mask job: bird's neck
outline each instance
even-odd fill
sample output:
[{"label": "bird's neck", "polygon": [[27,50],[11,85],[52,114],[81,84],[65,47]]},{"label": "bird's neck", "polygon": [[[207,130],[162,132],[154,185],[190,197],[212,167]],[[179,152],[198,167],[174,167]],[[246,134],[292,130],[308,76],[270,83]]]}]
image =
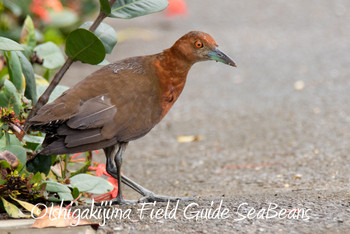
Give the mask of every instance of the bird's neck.
[{"label": "bird's neck", "polygon": [[183,90],[188,72],[193,64],[192,62],[188,61],[170,49],[167,49],[161,53],[156,56],[155,65],[159,79],[160,91],[162,107],[162,111],[161,118],[163,118],[177,99]]}]

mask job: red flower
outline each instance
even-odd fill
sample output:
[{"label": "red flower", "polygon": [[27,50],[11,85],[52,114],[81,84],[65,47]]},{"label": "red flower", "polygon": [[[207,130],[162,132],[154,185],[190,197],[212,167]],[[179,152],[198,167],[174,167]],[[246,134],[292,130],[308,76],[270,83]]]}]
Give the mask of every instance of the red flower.
[{"label": "red flower", "polygon": [[30,6],[30,9],[32,13],[38,16],[47,23],[50,21],[50,17],[48,12],[48,8],[51,8],[53,11],[58,12],[62,11],[63,9],[63,7],[60,1],[58,0],[33,0]]},{"label": "red flower", "polygon": [[96,176],[102,176],[103,174],[107,176],[108,176],[108,180],[113,186],[114,187],[113,190],[107,193],[94,197],[92,198],[96,201],[104,201],[113,199],[117,197],[118,193],[118,180],[109,175],[106,170],[106,165],[101,163],[93,163],[98,166],[93,167],[89,167],[89,170],[95,170],[96,172]]},{"label": "red flower", "polygon": [[169,17],[176,16],[174,15],[186,16],[188,12],[187,6],[186,5],[185,0],[168,0],[169,5],[168,6],[166,10],[166,15]]},{"label": "red flower", "polygon": [[91,166],[87,169],[96,171],[96,176],[100,177],[104,174],[105,175],[109,175],[106,171],[106,165],[104,164],[98,163],[94,163],[97,164],[97,165],[98,166],[94,167]]}]

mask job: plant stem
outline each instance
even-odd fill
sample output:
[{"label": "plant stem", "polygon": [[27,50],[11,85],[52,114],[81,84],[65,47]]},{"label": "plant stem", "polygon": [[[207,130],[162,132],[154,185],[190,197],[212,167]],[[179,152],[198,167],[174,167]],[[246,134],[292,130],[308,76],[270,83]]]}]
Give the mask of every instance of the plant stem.
[{"label": "plant stem", "polygon": [[[37,112],[41,107],[47,103],[51,94],[55,88],[59,83],[63,77],[63,76],[72,64],[74,62],[71,58],[67,58],[66,62],[65,63],[55,75],[53,79],[50,83],[48,87],[42,95],[41,95],[36,104],[32,109],[30,113],[27,118],[27,120],[28,120],[32,118]],[[100,11],[99,15],[98,16],[93,23],[89,29],[93,33],[100,24],[107,16],[104,12]],[[25,133],[28,130],[29,126],[28,121],[24,122],[24,129]],[[116,0],[111,0],[110,4],[112,7]]]}]

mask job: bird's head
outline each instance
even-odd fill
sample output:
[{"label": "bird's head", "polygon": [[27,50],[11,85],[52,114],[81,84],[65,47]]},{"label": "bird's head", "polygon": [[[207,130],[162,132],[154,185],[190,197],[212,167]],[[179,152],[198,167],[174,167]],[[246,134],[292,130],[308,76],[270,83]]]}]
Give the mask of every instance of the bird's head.
[{"label": "bird's head", "polygon": [[192,63],[200,61],[213,60],[224,63],[228,65],[236,67],[236,65],[232,59],[224,53],[218,49],[218,46],[214,39],[208,34],[203,32],[197,31],[191,31],[180,38],[176,42],[171,49],[177,54]]}]

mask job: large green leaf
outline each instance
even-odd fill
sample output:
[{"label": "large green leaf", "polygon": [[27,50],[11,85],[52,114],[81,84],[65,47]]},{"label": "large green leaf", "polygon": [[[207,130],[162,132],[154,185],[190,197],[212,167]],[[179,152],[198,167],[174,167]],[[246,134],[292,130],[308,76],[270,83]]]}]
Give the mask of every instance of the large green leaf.
[{"label": "large green leaf", "polygon": [[28,47],[32,49],[35,47],[36,43],[35,31],[33,22],[30,16],[28,15],[25,20],[24,23],[21,34],[20,42],[23,44],[27,45]]},{"label": "large green leaf", "polygon": [[57,45],[51,42],[46,42],[35,47],[34,49],[39,57],[43,59],[43,66],[49,69],[55,69],[60,67],[64,64],[65,60],[63,54],[60,49]]},{"label": "large green leaf", "polygon": [[14,85],[18,91],[22,91],[23,85],[22,73],[21,64],[18,55],[14,52],[16,51],[6,51],[5,54],[6,60],[8,65],[10,80]]},{"label": "large green leaf", "polygon": [[3,84],[0,88],[0,107],[12,107],[15,113],[18,114],[20,113],[21,102],[20,101],[20,96],[17,92],[15,87],[12,83],[12,82],[4,78],[3,79]]},{"label": "large green leaf", "polygon": [[165,9],[168,5],[168,1],[166,0],[117,0],[112,7],[111,13],[108,17],[121,18],[128,19],[136,17],[153,13],[161,11]]},{"label": "large green leaf", "polygon": [[71,185],[79,189],[80,192],[86,192],[96,194],[103,194],[109,192],[113,190],[113,186],[106,180],[100,177],[93,176],[88,174],[79,174],[70,178],[70,181]]},{"label": "large green leaf", "polygon": [[16,51],[17,54],[19,58],[24,76],[26,81],[25,93],[24,93],[27,98],[33,101],[33,104],[35,104],[37,99],[36,90],[36,84],[34,72],[33,68],[31,64],[21,51]]},{"label": "large green leaf", "polygon": [[10,39],[4,37],[0,37],[0,50],[7,51],[20,50],[24,50],[22,46],[16,42]]},{"label": "large green leaf", "polygon": [[[109,54],[111,53],[113,49],[117,42],[117,35],[115,31],[110,25],[103,23],[101,23],[95,31],[94,33],[97,35],[102,42],[105,48],[105,52]],[[93,22],[89,21],[80,26],[82,28],[89,29],[89,27],[93,24],[91,23]]]},{"label": "large green leaf", "polygon": [[2,151],[7,150],[15,155],[24,166],[26,162],[26,152],[23,147],[16,145],[10,145],[8,146],[4,147],[6,148],[1,149]]},{"label": "large green leaf", "polygon": [[88,63],[94,65],[95,65],[103,61],[106,52],[103,44],[99,38],[93,33],[88,30],[82,28],[78,28],[69,34],[66,40],[66,47],[65,49],[67,56],[74,60],[78,60],[84,63]]},{"label": "large green leaf", "polygon": [[[22,146],[22,144],[14,134],[9,134],[9,144],[12,145]],[[6,138],[4,134],[0,139],[0,148],[2,149],[6,147]]]},{"label": "large green leaf", "polygon": [[41,172],[46,174],[46,175],[50,172],[51,164],[52,163],[51,158],[55,156],[47,156],[38,154],[35,158],[31,160],[26,163],[26,167],[28,171],[34,173]]}]

